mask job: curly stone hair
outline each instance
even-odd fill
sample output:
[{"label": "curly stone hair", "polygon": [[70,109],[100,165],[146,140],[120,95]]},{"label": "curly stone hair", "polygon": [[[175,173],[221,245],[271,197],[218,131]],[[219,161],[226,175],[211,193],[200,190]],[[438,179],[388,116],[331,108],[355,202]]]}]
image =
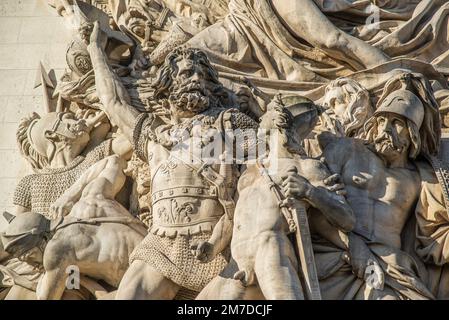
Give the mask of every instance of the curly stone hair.
[{"label": "curly stone hair", "polygon": [[349,78],[342,77],[330,82],[326,88],[326,93],[335,88],[340,87],[348,101],[348,104],[344,114],[345,119],[348,123],[343,124],[346,137],[351,137],[358,136],[363,130],[364,123],[370,118],[374,111],[370,99],[369,91],[366,89],[356,81]]},{"label": "curly stone hair", "polygon": [[222,107],[232,107],[233,99],[229,90],[225,89],[221,82],[220,82],[218,73],[209,60],[205,52],[199,49],[182,46],[172,51],[166,58],[164,63],[159,69],[155,80],[152,85],[155,99],[168,99],[172,90],[174,81],[179,70],[178,63],[184,59],[192,61],[203,66],[206,71],[205,77],[209,84],[209,90],[211,93],[212,102],[217,106]]},{"label": "curly stone hair", "polygon": [[267,107],[267,112],[260,118],[261,124],[261,128],[267,130],[278,130],[281,145],[286,148],[289,152],[294,153],[302,153],[303,149],[293,126],[294,117],[291,112],[287,109],[283,103],[280,95],[277,95],[273,100]]}]

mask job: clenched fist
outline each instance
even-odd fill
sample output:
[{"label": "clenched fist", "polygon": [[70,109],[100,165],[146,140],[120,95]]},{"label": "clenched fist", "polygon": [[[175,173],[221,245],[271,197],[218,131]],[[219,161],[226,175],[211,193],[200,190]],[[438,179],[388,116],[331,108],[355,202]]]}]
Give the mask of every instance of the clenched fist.
[{"label": "clenched fist", "polygon": [[308,180],[298,174],[296,167],[291,167],[286,175],[282,177],[283,183],[282,181],[282,186],[284,193],[287,198],[294,198],[300,200],[308,199],[311,191],[313,187]]}]

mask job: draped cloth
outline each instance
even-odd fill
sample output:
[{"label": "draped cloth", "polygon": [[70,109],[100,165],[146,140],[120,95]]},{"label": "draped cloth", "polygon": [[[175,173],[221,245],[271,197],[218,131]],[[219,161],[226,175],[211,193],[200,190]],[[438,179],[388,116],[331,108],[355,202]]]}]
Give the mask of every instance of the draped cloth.
[{"label": "draped cloth", "polygon": [[[272,8],[269,0],[231,0],[229,4],[229,15],[222,21],[215,24],[204,30],[189,41],[189,45],[206,51],[209,57],[219,71],[225,73],[277,80],[288,82],[301,82],[304,88],[317,86],[316,84],[325,83],[327,78],[337,75],[343,76],[350,73],[330,59],[324,54],[316,49],[301,43],[283,24]],[[314,68],[310,63],[321,60],[319,68]]]},{"label": "draped cloth", "polygon": [[[391,57],[405,56],[430,63],[439,71],[447,75],[449,74],[449,40],[447,36],[449,11],[449,0],[388,0],[378,1],[356,0],[313,0],[320,8],[338,27],[352,35],[367,42],[380,49]],[[378,21],[368,18],[378,15]],[[372,22],[370,28],[365,27],[367,22]],[[372,3],[376,3],[377,9]]]},{"label": "draped cloth", "polygon": [[377,259],[385,275],[385,285],[382,291],[369,288],[365,281],[355,276],[352,271],[352,267],[343,259],[344,255],[348,254],[346,249],[333,244],[327,241],[319,241],[314,243],[315,258],[323,299],[330,300],[369,300],[373,299],[424,300],[433,299],[434,297],[427,287],[426,271],[422,267],[412,256],[401,250],[377,242],[366,243],[366,246]]},{"label": "draped cloth", "polygon": [[447,165],[440,161],[433,159],[432,163],[433,167],[429,164],[421,164],[419,168],[422,181],[422,191],[416,209],[416,217],[417,221],[416,234],[416,251],[418,255],[428,266],[429,281],[428,286],[438,299],[449,299],[449,213],[448,209],[449,199],[448,195],[449,171]]},{"label": "draped cloth", "polygon": [[[343,76],[352,76],[355,72],[366,76],[365,87],[383,86],[382,80],[371,76],[372,70],[355,70],[348,61],[335,60],[321,50],[313,47],[302,39],[298,39],[283,23],[272,7],[270,0],[231,0],[229,4],[229,15],[222,21],[218,22],[202,31],[187,43],[191,46],[205,50],[224,80],[229,80],[233,83],[239,83],[246,76],[267,93],[278,91],[295,92],[316,100],[323,92],[323,86],[330,80]],[[374,19],[370,28],[366,28],[366,22],[373,13],[373,1],[359,0],[315,0],[314,2],[334,25],[351,35],[363,40],[386,53],[393,60],[383,65],[372,68],[386,71],[406,67],[409,71],[416,72],[418,68],[425,70],[424,75],[433,80],[436,73],[434,68],[446,75],[449,74],[447,67],[449,62],[449,41],[447,36],[449,9],[449,0],[408,0],[404,1],[394,0],[375,1],[378,7],[378,23]]]}]

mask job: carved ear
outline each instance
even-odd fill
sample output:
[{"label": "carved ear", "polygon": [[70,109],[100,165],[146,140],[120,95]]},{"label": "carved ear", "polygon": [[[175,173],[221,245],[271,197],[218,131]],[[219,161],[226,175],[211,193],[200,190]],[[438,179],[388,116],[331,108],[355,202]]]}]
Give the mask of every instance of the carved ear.
[{"label": "carved ear", "polygon": [[3,211],[3,216],[8,223],[9,225],[15,217],[15,215],[13,215],[5,211],[4,213]]}]

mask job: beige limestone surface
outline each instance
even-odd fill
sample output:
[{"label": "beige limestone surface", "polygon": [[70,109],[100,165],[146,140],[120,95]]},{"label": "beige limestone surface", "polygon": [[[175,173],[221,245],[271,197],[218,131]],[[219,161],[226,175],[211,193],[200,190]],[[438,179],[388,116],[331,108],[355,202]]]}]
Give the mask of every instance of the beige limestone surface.
[{"label": "beige limestone surface", "polygon": [[[0,5],[0,102],[1,107],[0,118],[0,157],[2,161],[0,172],[0,210],[13,211],[12,196],[18,180],[30,172],[30,168],[20,155],[15,143],[15,132],[20,118],[33,111],[41,112],[42,104],[42,87],[34,88],[37,71],[40,60],[48,70],[53,69],[57,79],[61,75],[65,67],[65,53],[67,45],[70,39],[68,30],[63,19],[44,0],[1,0]],[[3,219],[0,223],[0,229],[3,229]]]}]

